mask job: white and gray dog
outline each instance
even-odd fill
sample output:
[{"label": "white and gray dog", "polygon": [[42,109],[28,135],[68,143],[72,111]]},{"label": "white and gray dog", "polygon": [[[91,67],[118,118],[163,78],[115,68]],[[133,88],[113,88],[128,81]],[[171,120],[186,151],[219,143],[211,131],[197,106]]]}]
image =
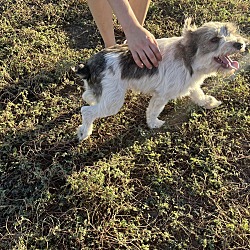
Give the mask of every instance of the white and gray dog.
[{"label": "white and gray dog", "polygon": [[210,22],[205,24],[198,28],[194,25],[191,25],[191,19],[185,21],[182,37],[178,37],[158,39],[157,41],[163,58],[158,67],[152,69],[140,68],[136,65],[128,48],[126,45],[115,46],[110,48],[105,49],[96,54],[89,60],[85,66],[81,64],[76,68],[76,74],[84,81],[85,91],[82,97],[90,106],[83,106],[81,109],[83,124],[79,127],[77,132],[79,140],[87,139],[91,134],[94,120],[98,118],[114,115],[120,110],[124,102],[126,91],[130,89],[151,95],[152,97],[146,112],[146,118],[149,128],[158,128],[162,126],[164,121],[157,119],[160,114],[169,100],[185,96],[189,96],[193,102],[207,109],[216,108],[222,103],[212,96],[205,95],[201,88],[203,81],[209,76],[216,75],[217,72],[231,74],[239,68],[239,63],[228,56],[240,51],[241,52],[245,50],[245,39],[238,34],[234,25],[230,23]]}]

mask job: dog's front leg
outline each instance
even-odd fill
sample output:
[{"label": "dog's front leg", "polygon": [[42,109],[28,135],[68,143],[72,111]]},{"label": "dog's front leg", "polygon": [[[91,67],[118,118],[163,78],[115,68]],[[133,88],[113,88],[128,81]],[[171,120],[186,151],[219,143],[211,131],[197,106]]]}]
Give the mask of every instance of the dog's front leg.
[{"label": "dog's front leg", "polygon": [[166,122],[159,119],[158,118],[159,114],[161,113],[168,101],[167,99],[157,95],[153,95],[151,99],[148,107],[146,113],[147,123],[149,127],[149,128],[153,129],[154,128],[159,128]]},{"label": "dog's front leg", "polygon": [[209,95],[205,95],[203,91],[200,87],[198,87],[196,88],[191,90],[189,95],[193,102],[200,106],[201,106],[207,109],[210,109],[218,107],[221,103],[221,101],[219,101],[214,97]]}]

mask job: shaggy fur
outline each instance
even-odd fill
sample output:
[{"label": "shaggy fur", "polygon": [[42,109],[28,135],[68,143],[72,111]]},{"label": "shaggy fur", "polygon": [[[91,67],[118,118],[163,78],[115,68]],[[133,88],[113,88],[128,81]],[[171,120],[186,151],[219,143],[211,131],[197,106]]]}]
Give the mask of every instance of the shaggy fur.
[{"label": "shaggy fur", "polygon": [[157,118],[169,100],[184,96],[189,96],[197,104],[207,109],[218,107],[222,103],[211,96],[205,95],[201,88],[203,81],[209,76],[214,75],[218,72],[222,72],[227,74],[231,74],[240,67],[238,62],[230,59],[229,55],[233,54],[240,51],[244,51],[245,47],[244,39],[236,32],[235,26],[229,23],[211,22],[207,23],[200,27],[192,26],[190,19],[187,19],[184,26],[183,35],[180,37],[157,39],[158,43],[163,59],[160,63],[158,68],[154,68],[150,70],[145,67],[141,69],[136,65],[128,48],[126,45],[117,46],[106,49],[96,54],[88,61],[86,65],[79,65],[76,73],[84,82],[86,88],[82,98],[91,106],[83,106],[81,109],[83,123],[78,129],[78,137],[80,141],[91,135],[94,120],[98,118],[105,117],[116,114],[123,105],[126,91],[130,89],[151,95],[152,97],[146,112],[146,117],[149,128],[159,128],[165,123]]}]

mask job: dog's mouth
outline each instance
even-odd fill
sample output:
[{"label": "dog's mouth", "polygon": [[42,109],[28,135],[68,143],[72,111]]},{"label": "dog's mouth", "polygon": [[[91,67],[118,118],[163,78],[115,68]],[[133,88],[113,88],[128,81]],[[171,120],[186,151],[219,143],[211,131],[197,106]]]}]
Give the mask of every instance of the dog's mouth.
[{"label": "dog's mouth", "polygon": [[228,69],[232,69],[237,70],[239,69],[239,65],[238,61],[236,61],[232,60],[229,56],[225,55],[225,56],[214,57],[214,60],[222,66],[223,68]]}]

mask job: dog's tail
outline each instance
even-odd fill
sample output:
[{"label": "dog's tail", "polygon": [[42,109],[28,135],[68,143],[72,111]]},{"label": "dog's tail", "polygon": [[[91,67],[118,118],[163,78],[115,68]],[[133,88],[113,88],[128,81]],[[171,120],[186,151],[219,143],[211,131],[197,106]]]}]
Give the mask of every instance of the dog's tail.
[{"label": "dog's tail", "polygon": [[83,100],[87,102],[90,105],[94,105],[98,102],[101,92],[98,88],[95,88],[95,85],[91,84],[91,71],[87,63],[85,66],[84,64],[80,64],[76,67],[72,68],[72,69],[77,76],[83,81],[85,91],[82,96]]},{"label": "dog's tail", "polygon": [[87,80],[87,81],[89,80],[91,75],[89,66],[88,65],[80,64],[78,66],[73,69],[73,70],[78,77],[82,80]]}]

